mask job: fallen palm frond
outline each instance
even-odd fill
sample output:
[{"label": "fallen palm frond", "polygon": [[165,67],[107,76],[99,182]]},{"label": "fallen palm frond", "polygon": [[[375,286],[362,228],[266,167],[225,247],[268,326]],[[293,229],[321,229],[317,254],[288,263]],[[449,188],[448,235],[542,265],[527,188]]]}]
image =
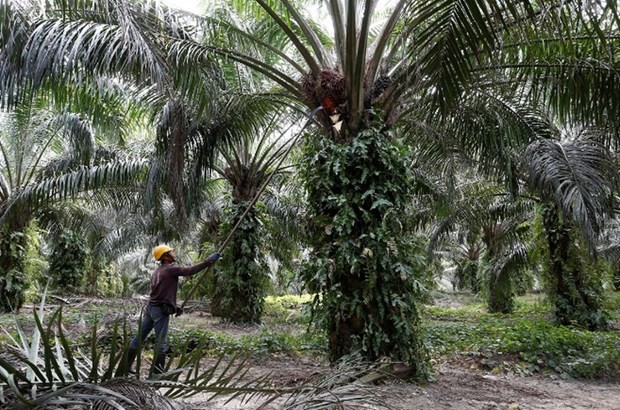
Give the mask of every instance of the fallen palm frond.
[{"label": "fallen palm frond", "polygon": [[392,408],[369,382],[379,381],[390,376],[391,372],[387,370],[392,368],[392,363],[384,363],[370,364],[357,354],[343,357],[329,373],[312,382],[299,387],[288,396],[283,406],[284,409],[291,410],[354,409],[388,409]]}]

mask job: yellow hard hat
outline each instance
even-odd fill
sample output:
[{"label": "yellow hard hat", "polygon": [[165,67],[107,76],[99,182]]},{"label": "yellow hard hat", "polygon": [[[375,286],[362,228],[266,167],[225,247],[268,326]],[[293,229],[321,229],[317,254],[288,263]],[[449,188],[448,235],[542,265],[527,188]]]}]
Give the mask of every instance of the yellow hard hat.
[{"label": "yellow hard hat", "polygon": [[155,260],[159,261],[162,256],[166,253],[173,250],[174,249],[170,247],[167,245],[163,245],[163,244],[155,247],[152,252]]}]

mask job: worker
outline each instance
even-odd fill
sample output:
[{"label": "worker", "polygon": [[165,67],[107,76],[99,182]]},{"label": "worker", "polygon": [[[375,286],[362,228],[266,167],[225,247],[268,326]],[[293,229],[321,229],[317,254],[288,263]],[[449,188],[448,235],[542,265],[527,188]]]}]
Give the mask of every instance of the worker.
[{"label": "worker", "polygon": [[132,368],[137,352],[137,347],[140,335],[143,341],[153,329],[155,329],[156,343],[154,350],[156,352],[155,359],[154,373],[163,373],[167,346],[167,336],[170,315],[174,314],[178,316],[183,313],[182,308],[177,306],[176,302],[179,276],[191,276],[212,265],[221,257],[219,252],[214,253],[202,262],[190,267],[183,267],[175,264],[177,257],[172,248],[167,245],[158,245],[153,250],[153,258],[161,263],[151,276],[151,290],[148,304],[143,315],[140,333],[132,339],[127,356],[129,373],[136,373]]}]

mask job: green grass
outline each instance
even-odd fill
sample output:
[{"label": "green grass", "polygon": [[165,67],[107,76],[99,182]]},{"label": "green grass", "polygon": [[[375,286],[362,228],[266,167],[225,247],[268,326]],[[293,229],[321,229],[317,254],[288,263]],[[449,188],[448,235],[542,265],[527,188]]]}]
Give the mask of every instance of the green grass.
[{"label": "green grass", "polygon": [[611,322],[620,323],[620,292],[607,292],[605,300],[604,298],[603,308],[609,313]]},{"label": "green grass", "polygon": [[263,322],[270,325],[279,325],[296,324],[304,326],[308,325],[310,321],[309,304],[312,301],[313,295],[286,295],[277,297],[271,296],[266,296],[265,301],[263,315]]},{"label": "green grass", "polygon": [[206,341],[205,348],[205,354],[219,355],[223,353],[232,354],[249,355],[256,359],[262,359],[278,357],[287,357],[298,358],[302,356],[315,357],[324,356],[326,341],[322,335],[310,333],[295,334],[285,331],[275,332],[266,327],[262,327],[258,332],[248,335],[235,336],[202,329],[187,329],[171,334],[169,342],[173,349],[183,348],[191,340],[197,341],[202,340]]},{"label": "green grass", "polygon": [[265,301],[263,316],[263,324],[252,331],[248,331],[242,334],[234,334],[207,328],[186,328],[180,332],[172,333],[170,337],[170,344],[177,347],[182,346],[189,340],[199,340],[203,338],[208,341],[206,353],[249,354],[256,358],[267,358],[284,356],[296,358],[302,356],[319,357],[325,355],[327,342],[325,336],[309,327],[310,323],[310,318],[307,305],[313,298],[309,295],[287,295],[278,297],[268,296]]}]

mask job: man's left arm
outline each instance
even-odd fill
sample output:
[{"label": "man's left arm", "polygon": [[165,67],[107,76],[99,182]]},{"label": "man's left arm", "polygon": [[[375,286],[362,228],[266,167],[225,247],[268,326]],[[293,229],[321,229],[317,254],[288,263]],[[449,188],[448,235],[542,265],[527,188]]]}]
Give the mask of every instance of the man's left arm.
[{"label": "man's left arm", "polygon": [[202,262],[192,266],[188,267],[177,267],[176,271],[175,273],[179,276],[191,276],[214,264],[221,256],[220,252],[215,252]]}]

